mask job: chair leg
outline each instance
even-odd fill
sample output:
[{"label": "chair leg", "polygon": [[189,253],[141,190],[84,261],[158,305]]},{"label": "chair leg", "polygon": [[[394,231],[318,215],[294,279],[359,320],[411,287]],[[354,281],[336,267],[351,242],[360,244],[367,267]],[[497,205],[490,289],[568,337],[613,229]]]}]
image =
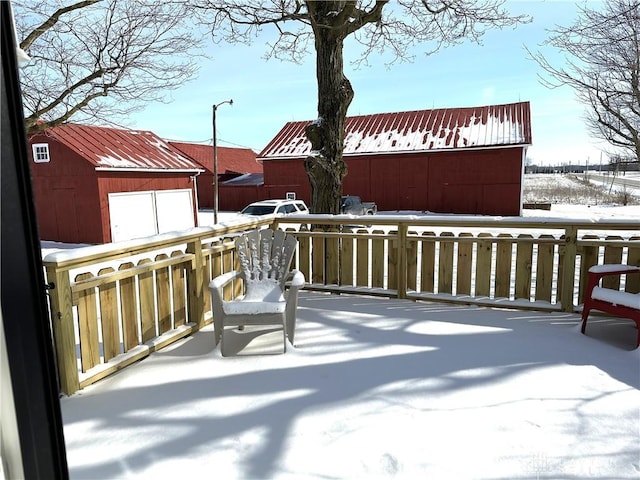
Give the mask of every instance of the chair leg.
[{"label": "chair leg", "polygon": [[287,350],[287,334],[285,325],[283,325],[283,343],[284,347],[283,348],[285,354]]},{"label": "chair leg", "polygon": [[590,309],[588,308],[583,308],[582,314],[582,318],[581,333],[585,334],[586,327],[588,315],[590,311]]},{"label": "chair leg", "polygon": [[216,320],[214,317],[214,337],[215,345],[216,345],[222,341],[223,325],[222,320],[221,318]]}]

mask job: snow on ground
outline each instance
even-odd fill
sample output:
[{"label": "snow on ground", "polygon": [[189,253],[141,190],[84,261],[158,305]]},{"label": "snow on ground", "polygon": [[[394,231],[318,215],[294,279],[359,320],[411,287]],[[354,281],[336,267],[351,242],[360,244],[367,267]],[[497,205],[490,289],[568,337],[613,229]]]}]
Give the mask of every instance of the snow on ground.
[{"label": "snow on ground", "polygon": [[[600,317],[590,318],[586,336],[580,334],[578,314],[546,313],[305,292],[301,294],[295,349],[290,346],[284,355],[261,355],[279,347],[280,332],[261,333],[253,329],[225,334],[239,356],[222,358],[210,326],[61,401],[69,467],[72,480],[169,478],[208,479],[418,479],[459,480],[578,479],[637,479],[640,475],[640,349],[633,350],[636,331],[632,321]],[[579,218],[639,218],[640,207],[553,205],[551,211],[524,210],[524,216]],[[200,211],[200,226],[212,224],[212,212]],[[237,213],[221,212],[221,221],[232,219]],[[67,245],[42,244],[53,251]]]},{"label": "snow on ground", "polygon": [[236,479],[509,479],[637,479],[640,472],[640,350],[632,350],[636,333],[633,322],[598,318],[589,321],[587,336],[581,335],[576,314],[529,312],[305,292],[300,299],[295,349],[290,346],[284,355],[254,355],[282,343],[279,331],[258,336],[256,331],[228,331],[226,339],[245,356],[222,357],[209,327],[61,401],[71,479],[213,478]]}]

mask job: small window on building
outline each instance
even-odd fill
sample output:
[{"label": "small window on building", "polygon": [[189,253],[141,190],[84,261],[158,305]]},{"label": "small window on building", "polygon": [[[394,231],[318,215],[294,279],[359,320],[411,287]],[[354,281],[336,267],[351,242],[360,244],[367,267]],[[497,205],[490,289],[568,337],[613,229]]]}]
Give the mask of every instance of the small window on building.
[{"label": "small window on building", "polygon": [[49,147],[47,143],[42,143],[38,144],[32,144],[33,159],[35,163],[43,163],[50,162]]}]

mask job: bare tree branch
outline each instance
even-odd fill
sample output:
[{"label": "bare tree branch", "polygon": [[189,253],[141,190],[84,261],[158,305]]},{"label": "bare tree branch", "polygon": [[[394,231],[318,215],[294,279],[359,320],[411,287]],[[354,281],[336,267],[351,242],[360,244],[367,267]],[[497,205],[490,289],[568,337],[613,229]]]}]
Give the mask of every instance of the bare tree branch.
[{"label": "bare tree branch", "polygon": [[74,10],[84,8],[102,0],[85,0],[66,7],[60,8],[55,12],[40,25],[31,32],[20,44],[20,48],[24,50],[28,49],[33,43],[37,39],[43,34],[52,28],[64,14],[68,13]]},{"label": "bare tree branch", "polygon": [[640,4],[635,0],[607,0],[602,9],[581,8],[579,17],[573,25],[551,29],[546,45],[565,53],[567,60],[563,66],[552,65],[542,53],[529,51],[529,55],[542,67],[546,74],[540,81],[549,88],[564,86],[573,88],[578,98],[588,107],[586,117],[587,125],[592,134],[608,142],[614,147],[627,152],[636,161],[640,161],[640,83]]},{"label": "bare tree branch", "polygon": [[14,10],[18,36],[24,39],[21,44],[31,59],[20,71],[28,134],[73,120],[91,123],[125,123],[129,114],[151,101],[163,101],[170,90],[184,84],[197,70],[196,60],[202,37],[191,24],[184,3],[180,1],[124,0],[88,0],[64,6],[64,0],[33,0],[15,2]]}]

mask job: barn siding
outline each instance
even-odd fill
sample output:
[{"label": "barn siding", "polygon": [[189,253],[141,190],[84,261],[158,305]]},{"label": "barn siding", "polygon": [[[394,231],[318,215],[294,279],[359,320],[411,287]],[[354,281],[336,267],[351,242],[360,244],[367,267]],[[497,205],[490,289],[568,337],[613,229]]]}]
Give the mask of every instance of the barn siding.
[{"label": "barn siding", "polygon": [[98,197],[97,183],[93,166],[79,155],[57,141],[44,135],[38,135],[32,138],[32,143],[48,143],[51,161],[46,163],[34,163],[30,155],[30,164],[40,239],[72,243],[101,243],[103,238]]},{"label": "barn siding", "polygon": [[221,185],[219,189],[219,209],[222,211],[239,211],[249,204],[261,200],[268,198],[273,198],[268,195],[262,185],[225,186]]},{"label": "barn siding", "polygon": [[[343,193],[362,196],[363,200],[376,202],[380,211],[412,210],[446,213],[500,215],[520,215],[521,189],[522,147],[495,149],[377,155],[346,157],[348,173],[343,182]],[[263,161],[266,198],[283,198],[287,191],[295,191],[298,198],[310,202],[310,186],[301,159],[271,159]]]},{"label": "barn siding", "polygon": [[213,174],[207,171],[206,171],[197,176],[197,190],[198,202],[199,208],[208,209],[213,209],[214,203],[213,198],[214,194],[213,183]]}]

